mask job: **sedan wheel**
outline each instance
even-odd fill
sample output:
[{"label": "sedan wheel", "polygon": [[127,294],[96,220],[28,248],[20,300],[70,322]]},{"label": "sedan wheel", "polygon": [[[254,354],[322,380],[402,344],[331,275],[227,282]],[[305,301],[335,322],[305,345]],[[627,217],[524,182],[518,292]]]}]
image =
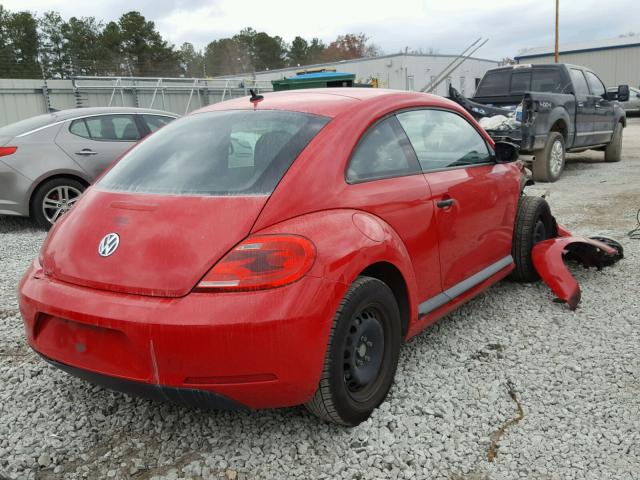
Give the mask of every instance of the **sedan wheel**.
[{"label": "sedan wheel", "polygon": [[32,198],[31,207],[32,216],[39,226],[45,229],[49,229],[58,220],[72,208],[79,199],[86,187],[77,180],[69,178],[57,178],[48,181],[43,184],[37,189]]},{"label": "sedan wheel", "polygon": [[49,223],[52,224],[56,222],[58,218],[70,210],[83,192],[78,189],[70,186],[63,185],[51,189],[45,196],[42,205],[43,214]]}]

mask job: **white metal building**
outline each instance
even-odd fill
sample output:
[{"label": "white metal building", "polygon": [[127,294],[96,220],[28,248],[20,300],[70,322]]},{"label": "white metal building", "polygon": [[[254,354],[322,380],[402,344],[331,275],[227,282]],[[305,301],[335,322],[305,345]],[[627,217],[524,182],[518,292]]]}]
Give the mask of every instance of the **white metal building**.
[{"label": "white metal building", "polygon": [[[379,88],[386,88],[418,91],[426,85],[443,71],[458,56],[454,55],[426,54],[398,54],[362,58],[337,62],[302,66],[245,74],[245,77],[259,81],[284,79],[293,76],[300,70],[325,68],[355,74],[357,83],[367,83],[373,78],[377,78]],[[466,95],[472,95],[478,82],[487,70],[498,65],[497,61],[471,57],[464,62],[458,69],[453,72],[448,80],[442,83],[434,93],[445,95],[448,89],[448,82],[452,82],[454,87]]]},{"label": "white metal building", "polygon": [[[640,87],[640,36],[632,36],[581,43],[560,45],[559,52],[559,62],[573,64],[587,67],[595,71],[607,86],[616,86],[620,84],[627,84],[633,87]],[[554,62],[554,47],[549,47],[527,49],[514,59],[519,63],[526,63],[537,64]]]}]

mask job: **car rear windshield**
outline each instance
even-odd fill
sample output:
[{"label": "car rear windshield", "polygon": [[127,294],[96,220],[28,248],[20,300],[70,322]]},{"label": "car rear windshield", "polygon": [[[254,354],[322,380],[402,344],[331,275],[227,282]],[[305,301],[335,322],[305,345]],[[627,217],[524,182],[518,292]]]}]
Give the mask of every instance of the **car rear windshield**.
[{"label": "car rear windshield", "polygon": [[304,148],[330,119],[325,117],[295,112],[264,110],[238,110],[210,112],[192,115],[173,122],[147,138],[123,157],[99,182],[99,186],[110,190],[147,193],[195,195],[247,195],[270,194],[290,166]]}]

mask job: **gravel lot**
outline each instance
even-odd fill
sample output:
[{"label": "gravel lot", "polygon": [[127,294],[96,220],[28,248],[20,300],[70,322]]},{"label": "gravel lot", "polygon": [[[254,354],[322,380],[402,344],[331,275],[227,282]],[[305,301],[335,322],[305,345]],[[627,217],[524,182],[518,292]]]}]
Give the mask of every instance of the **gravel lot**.
[{"label": "gravel lot", "polygon": [[[208,412],[155,403],[98,388],[71,377],[43,363],[26,345],[16,297],[16,284],[45,237],[26,220],[0,217],[0,478],[193,478],[262,479],[288,478],[359,479],[379,478],[516,479],[640,479],[640,314],[640,242],[626,238],[640,206],[640,119],[632,119],[625,133],[624,161],[617,164],[602,164],[602,153],[573,154],[562,179],[554,184],[540,184],[530,188],[531,193],[547,191],[555,217],[576,233],[608,235],[624,243],[626,259],[605,271],[574,269],[584,291],[581,306],[575,313],[552,301],[552,295],[544,284],[520,285],[503,281],[404,346],[392,394],[368,422],[349,430],[321,423],[301,408],[245,413]],[[494,460],[487,460],[493,436],[506,423]]]}]

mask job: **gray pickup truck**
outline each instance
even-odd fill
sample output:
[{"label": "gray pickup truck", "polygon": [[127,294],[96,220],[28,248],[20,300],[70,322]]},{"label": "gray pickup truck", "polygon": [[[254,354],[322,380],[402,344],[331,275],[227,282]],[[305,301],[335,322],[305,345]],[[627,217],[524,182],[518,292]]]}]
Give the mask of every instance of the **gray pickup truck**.
[{"label": "gray pickup truck", "polygon": [[489,70],[479,83],[474,97],[470,99],[461,96],[454,88],[450,88],[449,96],[477,118],[504,115],[514,120],[498,129],[486,129],[495,140],[506,140],[518,144],[522,153],[533,155],[533,180],[553,182],[559,178],[564,168],[566,152],[576,152],[592,149],[605,151],[605,162],[616,162],[621,160],[623,128],[627,126],[625,112],[619,103],[628,99],[630,87],[621,84],[615,92],[608,92],[596,74],[587,68],[566,64],[552,64],[530,65],[526,64],[501,67]]}]

